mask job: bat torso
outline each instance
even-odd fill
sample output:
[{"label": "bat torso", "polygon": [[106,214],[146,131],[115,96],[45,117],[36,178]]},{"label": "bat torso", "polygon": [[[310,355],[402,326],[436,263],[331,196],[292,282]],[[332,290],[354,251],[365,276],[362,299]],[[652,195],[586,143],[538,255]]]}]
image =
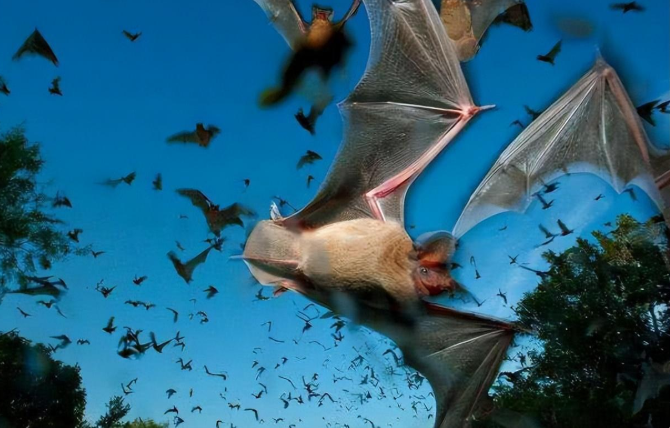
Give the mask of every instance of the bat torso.
[{"label": "bat torso", "polygon": [[[334,223],[309,231],[293,232],[272,221],[263,221],[258,224],[247,241],[244,257],[266,260],[271,269],[250,265],[252,273],[260,283],[268,285],[281,285],[282,279],[290,279],[293,273],[297,272],[309,281],[309,286],[322,296],[334,292],[355,295],[369,304],[387,305],[389,301],[404,304],[416,302],[418,298],[411,275],[417,264],[413,244],[403,227],[396,223],[365,218]],[[281,267],[283,262],[292,262],[293,268]]]},{"label": "bat torso", "polygon": [[333,24],[329,20],[323,19],[315,19],[311,24],[308,31],[305,42],[305,46],[312,49],[318,49],[324,46],[332,37],[335,31]]}]

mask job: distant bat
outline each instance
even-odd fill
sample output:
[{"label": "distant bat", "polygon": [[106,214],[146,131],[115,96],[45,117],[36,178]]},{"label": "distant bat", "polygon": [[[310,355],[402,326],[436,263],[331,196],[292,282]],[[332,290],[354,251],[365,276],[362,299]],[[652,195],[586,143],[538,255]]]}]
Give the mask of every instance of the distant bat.
[{"label": "distant bat", "polygon": [[294,5],[292,0],[256,0],[274,25],[294,51],[282,72],[280,87],[265,90],[261,97],[261,105],[270,106],[280,102],[293,92],[307,71],[311,69],[317,70],[324,79],[328,78],[334,68],[341,63],[352,44],[344,30],[344,25],[358,10],[361,0],[354,0],[349,10],[339,22],[333,23],[333,10],[313,5],[312,10],[312,19],[310,23],[305,22]]},{"label": "distant bat", "polygon": [[61,78],[60,77],[56,77],[52,80],[51,87],[48,89],[50,94],[62,96],[62,93],[60,87],[60,82]]},{"label": "distant bat", "polygon": [[654,120],[652,116],[654,110],[657,106],[660,100],[655,100],[644,104],[637,107],[636,108],[638,115],[654,127],[656,125]]},{"label": "distant bat", "polygon": [[192,259],[184,263],[177,257],[175,253],[171,251],[168,253],[168,257],[171,261],[178,275],[184,279],[187,284],[191,282],[193,273],[198,266],[206,261],[207,257],[209,253],[213,247],[210,246]]},{"label": "distant bat", "polygon": [[219,292],[213,285],[211,285],[206,289],[203,291],[208,294],[206,296],[207,299],[211,299],[214,296]]},{"label": "distant bat", "polygon": [[615,3],[610,5],[611,10],[619,10],[623,12],[624,14],[630,11],[638,12],[642,12],[646,9],[635,1],[631,1],[633,2],[623,3]]},{"label": "distant bat", "polygon": [[315,135],[315,127],[317,119],[321,116],[326,107],[332,99],[332,97],[328,97],[328,99],[321,103],[312,105],[308,115],[305,115],[301,107],[295,115],[297,121],[303,129],[307,130],[311,135]]},{"label": "distant bat", "polygon": [[142,34],[141,32],[133,33],[131,33],[125,30],[122,31],[123,35],[131,41],[129,42],[135,42]]},{"label": "distant bat", "polygon": [[529,106],[525,105],[523,106],[527,114],[531,116],[532,120],[534,120],[538,118],[540,116],[541,112],[533,110]]},{"label": "distant bat", "polygon": [[220,129],[217,126],[209,125],[206,129],[202,123],[197,123],[195,131],[185,131],[173,135],[167,139],[167,143],[194,143],[205,148],[209,146],[214,137],[215,137],[220,133]]},{"label": "distant bat", "polygon": [[322,157],[317,153],[313,151],[309,150],[307,150],[307,151],[299,160],[297,164],[297,169],[301,169],[304,165],[308,164],[312,164],[317,161],[322,159]]},{"label": "distant bat", "polygon": [[52,205],[54,207],[65,207],[72,208],[72,204],[70,200],[65,196],[60,195],[60,193],[57,193],[53,200]]},{"label": "distant bat", "polygon": [[2,93],[7,96],[11,93],[11,92],[8,87],[7,88],[6,82],[2,76],[0,76],[0,93]]},{"label": "distant bat", "polygon": [[116,179],[109,179],[102,183],[101,184],[109,186],[114,188],[120,184],[124,183],[130,186],[136,177],[136,172],[132,172],[127,175],[123,177]]},{"label": "distant bat", "polygon": [[115,317],[112,316],[108,321],[107,325],[102,329],[104,331],[111,335],[116,329],[117,327],[113,325]]},{"label": "distant bat", "polygon": [[189,198],[192,204],[200,209],[203,213],[207,222],[210,231],[218,237],[223,229],[230,225],[235,225],[245,227],[241,217],[252,217],[256,215],[254,211],[238,203],[234,203],[226,207],[221,208],[210,200],[201,192],[195,189],[183,189],[177,189],[177,193],[182,196]]},{"label": "distant bat", "polygon": [[163,189],[163,185],[162,176],[160,173],[158,173],[153,181],[152,180],[153,189],[159,191]]},{"label": "distant bat", "polygon": [[79,228],[77,228],[73,230],[67,232],[67,236],[73,241],[78,243],[79,241],[79,234],[83,232],[83,230]]},{"label": "distant bat", "polygon": [[555,65],[554,61],[555,61],[556,56],[560,53],[561,49],[562,42],[563,41],[559,40],[546,55],[539,55],[537,56],[537,60],[548,63],[552,65]]},{"label": "distant bat", "polygon": [[309,188],[311,183],[314,179],[315,178],[311,175],[308,175],[306,182],[307,183],[307,187]]},{"label": "distant bat", "polygon": [[59,64],[56,56],[47,42],[39,31],[36,28],[33,33],[27,38],[12,58],[14,60],[18,60],[25,55],[37,55],[45,58],[52,62],[56,67]]}]

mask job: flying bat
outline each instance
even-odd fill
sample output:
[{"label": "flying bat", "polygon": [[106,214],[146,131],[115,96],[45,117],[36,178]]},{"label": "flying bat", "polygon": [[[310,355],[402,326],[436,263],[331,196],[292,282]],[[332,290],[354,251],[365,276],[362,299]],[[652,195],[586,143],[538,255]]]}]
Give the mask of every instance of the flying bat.
[{"label": "flying bat", "polygon": [[304,165],[311,164],[319,160],[322,160],[322,157],[317,153],[313,151],[309,150],[307,150],[305,154],[300,158],[297,164],[297,169],[301,169]]},{"label": "flying bat", "polygon": [[314,104],[310,109],[308,115],[305,115],[303,110],[301,107],[295,115],[296,120],[302,128],[309,132],[312,136],[315,134],[315,128],[317,120],[322,114],[325,109],[332,99],[332,97],[323,97],[322,101]]},{"label": "flying bat", "polygon": [[207,148],[213,139],[220,133],[220,129],[213,125],[209,125],[206,129],[202,123],[197,123],[195,131],[184,131],[173,135],[167,139],[167,143],[194,143],[201,147]]},{"label": "flying bat", "polygon": [[35,55],[40,56],[50,61],[56,66],[59,64],[56,56],[47,42],[39,31],[36,28],[12,57],[13,60],[18,60],[26,55]]},{"label": "flying bat", "polygon": [[67,196],[63,196],[58,193],[57,193],[53,200],[52,205],[54,207],[60,207],[64,206],[65,207],[72,208],[72,206],[71,202]]},{"label": "flying bat", "polygon": [[440,8],[440,18],[450,39],[453,41],[460,61],[468,61],[473,58],[478,51],[484,35],[491,24],[504,23],[518,27],[525,31],[529,31],[533,28],[526,4],[521,0],[499,0],[487,1],[465,0],[442,0]]},{"label": "flying bat", "polygon": [[133,33],[131,33],[125,30],[122,31],[122,32],[125,37],[131,42],[135,42],[142,34],[141,32]]},{"label": "flying bat", "polygon": [[652,116],[654,110],[657,106],[660,100],[655,100],[641,105],[636,108],[638,115],[648,123],[653,126],[655,126],[655,122]]},{"label": "flying bat", "polygon": [[[662,187],[662,181],[650,165],[650,151],[652,146],[648,140],[639,117],[614,69],[599,57],[592,68],[571,88],[526,128],[503,152],[471,196],[453,230],[455,236],[460,237],[477,224],[492,216],[505,211],[525,212],[537,193],[559,176],[574,173],[587,173],[596,175],[611,185],[617,193],[624,193],[632,184],[642,189],[661,209],[664,204],[657,187]],[[552,240],[554,235],[543,229],[547,238]],[[657,171],[665,171],[660,164]]]},{"label": "flying bat", "polygon": [[288,96],[296,88],[307,71],[315,68],[326,81],[333,69],[341,63],[352,44],[344,30],[344,25],[358,10],[361,0],[353,0],[351,7],[342,19],[338,22],[333,22],[333,10],[313,5],[312,10],[312,19],[309,24],[301,17],[292,0],[254,0],[264,10],[267,16],[292,49],[293,53],[283,70],[280,86],[265,91],[261,97],[261,105],[266,106],[277,104]]},{"label": "flying bat", "polygon": [[211,245],[203,251],[192,259],[184,263],[181,261],[173,251],[171,251],[167,254],[173,265],[178,275],[184,279],[187,284],[191,282],[193,273],[198,266],[206,261],[207,257],[209,253],[213,247]]},{"label": "flying bat", "polygon": [[79,241],[79,233],[80,235],[83,231],[83,230],[79,228],[75,228],[74,230],[70,231],[67,232],[67,236],[73,241],[78,243]]},{"label": "flying bat", "polygon": [[119,184],[124,183],[128,185],[131,185],[133,181],[134,181],[136,177],[136,172],[132,172],[127,175],[123,177],[116,179],[109,179],[102,183],[101,184],[109,186],[113,188],[117,187]]},{"label": "flying bat", "polygon": [[224,208],[220,208],[219,205],[215,204],[210,200],[201,192],[195,189],[183,189],[177,189],[177,193],[182,196],[189,198],[193,205],[201,209],[206,219],[210,231],[219,237],[221,230],[230,225],[237,225],[244,228],[244,224],[240,217],[252,217],[256,215],[254,211],[238,203],[234,203]]},{"label": "flying bat", "polygon": [[7,96],[11,93],[11,92],[8,87],[7,88],[6,82],[2,76],[0,76],[0,93],[2,93]]},{"label": "flying bat", "polygon": [[645,10],[643,6],[639,5],[636,1],[631,1],[633,2],[621,3],[615,3],[610,5],[611,10],[619,10],[623,12],[624,14],[630,11],[639,12],[641,12]]},{"label": "flying bat", "polygon": [[546,55],[537,55],[537,60],[551,64],[552,66],[556,64],[554,63],[556,56],[560,53],[562,44],[562,40],[559,40]]},{"label": "flying bat", "polygon": [[152,180],[153,189],[159,191],[163,189],[163,184],[162,175],[159,173],[158,173],[153,181]]},{"label": "flying bat", "polygon": [[454,239],[446,231],[427,234],[413,242],[404,228],[404,203],[406,191],[421,172],[482,108],[473,103],[461,70],[456,52],[430,0],[365,0],[371,26],[371,51],[364,77],[340,106],[345,126],[344,138],[333,165],[314,199],[294,215],[259,222],[248,238],[242,258],[260,284],[298,292],[333,311],[387,335],[401,348],[406,362],[424,375],[432,385],[437,403],[435,427],[462,427],[495,379],[497,370],[515,332],[515,327],[507,323],[453,310],[422,301],[423,296],[453,291],[456,285],[450,275],[451,257],[455,247]]},{"label": "flying bat", "polygon": [[57,77],[52,80],[51,87],[48,89],[50,94],[62,96],[62,93],[60,87],[60,82],[61,78]]}]

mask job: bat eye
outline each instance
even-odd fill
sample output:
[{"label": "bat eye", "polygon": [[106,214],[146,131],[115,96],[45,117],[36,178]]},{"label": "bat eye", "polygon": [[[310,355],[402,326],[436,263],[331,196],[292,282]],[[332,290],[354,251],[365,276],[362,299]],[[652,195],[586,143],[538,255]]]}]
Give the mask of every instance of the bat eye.
[{"label": "bat eye", "polygon": [[420,270],[420,274],[426,276],[424,275],[428,275],[428,269],[424,267],[421,267]]}]

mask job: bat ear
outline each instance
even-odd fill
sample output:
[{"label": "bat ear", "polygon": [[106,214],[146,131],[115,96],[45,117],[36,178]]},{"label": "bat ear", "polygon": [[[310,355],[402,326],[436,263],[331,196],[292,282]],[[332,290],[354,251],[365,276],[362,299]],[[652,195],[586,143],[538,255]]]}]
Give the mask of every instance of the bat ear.
[{"label": "bat ear", "polygon": [[423,234],[418,237],[415,242],[417,249],[418,257],[421,262],[425,262],[439,264],[445,264],[450,260],[456,249],[456,238],[448,232],[444,231],[437,231]]}]

